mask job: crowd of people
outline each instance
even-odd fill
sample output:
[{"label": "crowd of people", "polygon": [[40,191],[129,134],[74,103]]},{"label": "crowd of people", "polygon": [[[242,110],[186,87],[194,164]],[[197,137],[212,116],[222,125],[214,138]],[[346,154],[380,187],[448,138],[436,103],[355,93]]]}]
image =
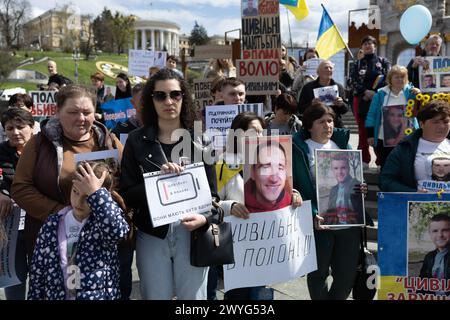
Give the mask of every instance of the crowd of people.
[{"label": "crowd of people", "polygon": [[[192,213],[175,222],[155,228],[151,223],[143,174],[158,171],[181,174],[185,162],[192,163],[200,153],[209,183],[211,199],[219,204],[226,214],[247,220],[253,211],[273,211],[281,204],[295,208],[307,200],[311,200],[316,248],[317,269],[307,275],[308,291],[312,300],[342,300],[348,298],[356,277],[360,248],[361,226],[330,226],[319,210],[317,183],[318,150],[349,150],[350,131],[342,123],[342,115],[351,110],[358,124],[359,136],[358,149],[362,150],[362,167],[367,167],[370,161],[369,145],[374,147],[380,169],[380,190],[392,192],[429,192],[419,182],[436,179],[436,172],[447,178],[450,169],[432,169],[450,156],[450,106],[447,100],[432,100],[419,110],[416,117],[404,117],[406,103],[420,92],[417,68],[427,63],[422,57],[439,55],[442,38],[433,35],[426,41],[422,56],[413,58],[407,67],[394,65],[376,53],[377,43],[375,38],[368,36],[361,41],[361,55],[354,62],[347,88],[333,79],[334,64],[328,60],[318,61],[315,74],[308,74],[308,60],[321,58],[313,47],[305,51],[302,65],[287,54],[286,46],[282,46],[280,62],[280,91],[274,96],[253,98],[253,102],[265,103],[266,117],[243,111],[232,120],[231,130],[240,130],[241,135],[259,137],[279,134],[292,136],[292,159],[287,159],[287,153],[281,145],[262,145],[257,148],[257,161],[252,167],[251,177],[246,183],[243,178],[244,150],[240,137],[229,136],[223,151],[212,164],[203,156],[212,146],[207,137],[194,137],[194,120],[204,120],[204,111],[195,113],[192,92],[176,66],[177,58],[169,55],[165,69],[150,69],[147,81],[133,86],[126,73],[117,74],[115,97],[107,96],[102,72],[91,74],[91,86],[75,85],[59,74],[54,60],[47,63],[50,76],[47,90],[56,90],[57,111],[55,116],[36,123],[31,114],[32,102],[30,96],[19,94],[12,97],[8,109],[0,116],[4,137],[0,146],[0,166],[3,175],[0,197],[0,217],[4,218],[13,212],[13,206],[20,206],[23,223],[18,236],[15,259],[19,284],[5,289],[6,299],[130,299],[132,285],[131,268],[135,251],[142,299],[166,299],[195,300],[216,299],[217,282],[222,272],[222,266],[196,267],[190,264],[190,231],[208,226],[213,218],[211,213]],[[350,173],[349,158],[338,154],[330,159],[329,166],[334,183],[328,194],[327,208],[346,208],[353,212],[362,212],[360,199],[367,193],[367,185]],[[213,80],[211,92],[215,105],[243,104],[249,101],[244,82],[236,78],[236,69],[231,60],[215,59],[205,69],[204,78]],[[136,113],[110,131],[103,125],[102,102],[130,98]],[[228,290],[224,299],[273,300],[273,291],[265,285]],[[116,168],[100,162],[74,162],[75,154],[117,149],[121,167]],[[429,256],[420,274],[448,279],[446,271],[436,268],[448,251],[448,241]],[[178,146],[185,140],[174,140],[174,131],[187,130],[192,136],[187,150]],[[333,87],[334,95],[326,100],[316,94],[316,89]],[[286,165],[292,164],[292,185],[287,184]],[[430,229],[432,233],[440,221],[448,227],[448,218],[435,220]],[[253,15],[252,1],[248,1],[245,15]],[[75,287],[71,280],[77,271],[82,275]],[[125,146],[119,141],[121,134],[128,134]],[[407,127],[415,130],[411,135],[404,134]],[[326,282],[329,275],[333,278],[331,286]]]}]

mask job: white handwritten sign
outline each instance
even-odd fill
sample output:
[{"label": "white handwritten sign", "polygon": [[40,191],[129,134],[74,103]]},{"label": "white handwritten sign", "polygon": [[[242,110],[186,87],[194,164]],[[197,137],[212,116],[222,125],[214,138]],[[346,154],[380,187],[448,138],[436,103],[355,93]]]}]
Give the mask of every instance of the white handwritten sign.
[{"label": "white handwritten sign", "polygon": [[235,264],[224,265],[224,279],[225,291],[237,288],[267,285],[289,281],[302,276],[317,269],[315,242],[314,240],[311,201],[306,201],[294,211],[290,206],[276,211],[250,214],[250,219],[245,220],[230,216],[224,219],[232,224],[232,231],[233,235]]}]

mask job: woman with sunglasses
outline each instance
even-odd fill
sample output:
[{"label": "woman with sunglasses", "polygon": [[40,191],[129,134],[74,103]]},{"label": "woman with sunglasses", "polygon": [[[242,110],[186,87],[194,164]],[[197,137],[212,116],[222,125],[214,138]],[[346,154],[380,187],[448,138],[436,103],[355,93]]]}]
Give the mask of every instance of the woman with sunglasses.
[{"label": "woman with sunglasses", "polygon": [[[133,220],[138,229],[136,248],[137,267],[141,283],[141,295],[143,299],[171,300],[174,296],[181,300],[206,300],[206,292],[208,268],[193,267],[190,263],[190,231],[207,225],[210,215],[194,213],[168,225],[153,227],[150,218],[147,202],[143,176],[144,172],[162,171],[166,173],[182,173],[183,167],[178,164],[181,157],[188,156],[193,163],[194,155],[203,155],[202,146],[191,138],[194,118],[194,110],[191,95],[188,91],[186,83],[174,72],[168,69],[162,69],[151,78],[144,87],[142,95],[142,119],[144,126],[131,132],[128,137],[122,161],[121,193],[127,204],[134,209]],[[210,186],[212,198],[216,196],[216,178],[214,166],[204,163]],[[173,140],[172,135],[176,129],[184,129],[189,131],[191,139]],[[188,150],[192,152],[184,154]],[[179,143],[183,144],[181,149]]]}]

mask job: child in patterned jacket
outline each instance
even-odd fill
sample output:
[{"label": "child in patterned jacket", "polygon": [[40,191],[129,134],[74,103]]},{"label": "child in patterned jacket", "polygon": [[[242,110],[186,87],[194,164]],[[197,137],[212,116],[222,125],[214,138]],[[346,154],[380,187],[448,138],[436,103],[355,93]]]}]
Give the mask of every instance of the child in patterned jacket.
[{"label": "child in patterned jacket", "polygon": [[50,215],[40,230],[30,267],[30,287],[27,299],[38,300],[108,300],[120,298],[119,283],[119,266],[117,248],[118,241],[127,234],[129,227],[117,202],[123,206],[123,201],[113,189],[114,185],[114,178],[108,165],[102,162],[85,162],[78,166],[73,182],[70,195],[71,206],[65,207],[56,214]]}]

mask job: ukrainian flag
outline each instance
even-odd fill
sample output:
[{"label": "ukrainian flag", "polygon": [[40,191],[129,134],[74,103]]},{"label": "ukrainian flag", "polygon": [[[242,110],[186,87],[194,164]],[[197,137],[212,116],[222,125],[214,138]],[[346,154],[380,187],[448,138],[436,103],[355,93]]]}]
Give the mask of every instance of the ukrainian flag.
[{"label": "ukrainian flag", "polygon": [[280,0],[280,4],[283,4],[288,9],[292,12],[297,20],[301,20],[305,18],[309,13],[309,9],[307,5],[306,0]]},{"label": "ukrainian flag", "polygon": [[320,25],[316,46],[315,48],[319,54],[319,57],[323,59],[328,59],[343,48],[346,48],[346,45],[339,31],[336,26],[331,19],[328,13],[322,4],[323,9],[323,13]]}]

